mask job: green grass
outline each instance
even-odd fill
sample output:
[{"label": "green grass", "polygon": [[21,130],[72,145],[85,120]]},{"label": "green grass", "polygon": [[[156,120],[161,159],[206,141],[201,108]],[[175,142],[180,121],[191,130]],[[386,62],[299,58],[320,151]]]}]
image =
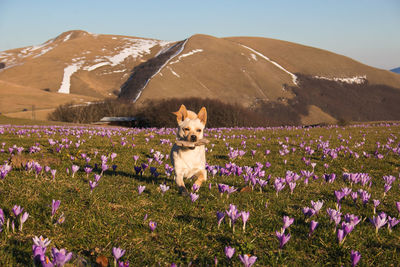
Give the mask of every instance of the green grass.
[{"label": "green grass", "polygon": [[[1,164],[11,159],[7,149],[14,145],[24,147],[23,157],[47,164],[57,171],[54,182],[49,173],[42,172],[38,177],[22,168],[15,167],[0,183],[0,207],[8,218],[13,219],[12,209],[13,205],[20,205],[30,214],[21,233],[3,230],[0,234],[0,266],[32,266],[32,237],[42,235],[52,240],[47,255],[51,247],[64,248],[74,253],[73,263],[83,260],[93,264],[100,255],[107,257],[111,267],[113,263],[112,248],[119,247],[126,250],[123,260],[129,260],[132,266],[158,265],[167,266],[173,262],[185,266],[191,262],[197,266],[214,265],[215,256],[221,266],[241,266],[238,254],[249,254],[257,256],[256,266],[281,266],[318,265],[350,266],[350,250],[357,250],[362,254],[360,266],[395,265],[400,261],[399,247],[400,226],[395,226],[391,235],[384,226],[376,236],[374,226],[368,221],[373,215],[372,199],[379,199],[381,203],[376,210],[394,217],[399,217],[395,202],[400,201],[399,176],[400,156],[381,147],[378,151],[385,156],[381,160],[373,156],[378,141],[384,147],[389,137],[393,139],[392,148],[398,147],[400,140],[400,125],[371,125],[364,127],[293,129],[228,129],[210,130],[207,158],[208,164],[225,166],[229,161],[227,145],[247,151],[244,157],[232,160],[239,166],[255,166],[255,162],[271,162],[271,168],[263,168],[272,179],[261,192],[258,186],[251,192],[238,192],[246,186],[242,176],[209,176],[208,182],[201,187],[198,200],[192,204],[190,198],[179,195],[172,177],[168,178],[163,171],[166,160],[160,165],[154,161],[150,165],[156,167],[161,176],[153,178],[147,169],[143,176],[135,175],[133,155],[140,155],[137,165],[146,162],[152,148],[167,156],[171,146],[160,143],[160,139],[174,140],[174,135],[163,130],[149,129],[145,131],[107,128],[52,127],[48,126],[33,127],[7,126],[0,136],[0,148],[3,141],[5,152],[0,154]],[[329,219],[326,209],[335,207],[334,191],[351,184],[342,180],[343,172],[367,172],[372,178],[371,189],[357,184],[352,185],[353,191],[363,188],[371,193],[371,198],[367,205],[362,205],[359,199],[355,205],[349,196],[340,202],[342,214],[353,213],[363,219],[347,237],[342,246],[338,244],[333,224]],[[320,179],[310,179],[308,186],[300,178],[292,196],[287,185],[277,196],[273,184],[276,177],[284,177],[287,169],[298,173],[302,170],[312,170],[311,166],[305,166],[302,156],[317,164],[314,172]],[[85,152],[91,159],[90,165],[101,164],[100,155],[109,155],[113,152],[118,153],[113,163],[117,165],[116,171],[108,170],[101,178],[98,186],[90,194],[89,181],[101,170],[96,170],[87,177],[83,170],[85,162],[79,155]],[[230,204],[235,204],[240,211],[250,211],[250,217],[244,233],[241,218],[237,221],[234,233],[226,221],[217,227],[216,212],[228,210]],[[344,145],[360,155],[357,159],[341,152],[336,159],[322,158],[323,152],[316,148],[321,135],[324,141],[329,140],[331,149]],[[324,205],[319,214],[310,219],[318,221],[319,225],[312,236],[308,237],[310,221],[302,214],[302,207],[311,206],[310,200],[324,200]],[[281,229],[284,214],[294,218],[294,224],[286,231],[291,234],[291,238],[281,251],[274,232]],[[70,147],[57,153],[54,146],[49,145],[48,138],[60,141],[65,137],[72,141]],[[219,183],[224,183],[240,189],[227,197],[226,193],[221,197],[215,185]],[[383,197],[384,175],[392,175],[397,178],[387,195]],[[289,137],[289,149],[296,148],[295,152],[282,156],[278,153],[282,148],[279,142],[286,143],[285,137]],[[62,202],[52,222],[51,217],[51,205],[53,198]],[[227,260],[223,248],[228,245],[237,249],[231,261]],[[324,173],[334,173],[338,176],[333,184],[327,183],[322,178]],[[74,178],[64,170],[73,164],[81,166]],[[307,155],[300,146],[301,141],[314,148],[315,154]],[[41,152],[29,154],[29,148],[36,143],[40,144]],[[171,188],[162,196],[159,185],[164,182]],[[57,225],[53,223],[63,212],[65,216],[65,223]],[[154,233],[149,228],[149,219],[158,223]],[[146,185],[145,190],[140,196],[136,190],[139,185]],[[78,140],[85,141],[77,149],[74,145]],[[372,154],[370,158],[363,157],[362,151]],[[191,187],[193,180],[186,180],[187,188]],[[250,153],[251,149],[257,151],[253,159]],[[272,150],[268,156],[264,154],[265,149]],[[241,144],[242,140],[246,141],[246,149]],[[328,170],[324,168],[323,163],[329,164]],[[365,145],[356,147],[363,140]],[[210,182],[213,189],[207,188]]]}]

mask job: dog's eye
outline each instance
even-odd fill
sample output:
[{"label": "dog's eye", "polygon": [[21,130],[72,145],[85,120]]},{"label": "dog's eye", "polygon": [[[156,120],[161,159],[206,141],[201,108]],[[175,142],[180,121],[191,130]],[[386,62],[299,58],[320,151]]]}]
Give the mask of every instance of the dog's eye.
[{"label": "dog's eye", "polygon": [[189,128],[185,128],[182,130],[186,131],[189,131]]},{"label": "dog's eye", "polygon": [[197,132],[201,132],[201,129],[196,129]]}]

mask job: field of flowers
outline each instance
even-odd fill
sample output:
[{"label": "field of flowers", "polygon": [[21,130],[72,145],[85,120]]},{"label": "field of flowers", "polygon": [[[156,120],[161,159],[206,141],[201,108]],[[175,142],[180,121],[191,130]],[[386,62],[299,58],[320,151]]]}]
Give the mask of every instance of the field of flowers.
[{"label": "field of flowers", "polygon": [[191,196],[180,195],[173,179],[174,175],[169,159],[169,151],[175,139],[175,129],[139,129],[66,126],[30,126],[0,125],[0,266],[61,266],[65,265],[132,266],[158,265],[163,266],[297,266],[301,265],[366,266],[396,266],[400,261],[400,226],[395,225],[399,223],[400,203],[400,123],[391,124],[319,127],[315,128],[225,128],[207,129],[207,167],[209,179],[200,189],[191,187],[193,180],[185,181]]}]

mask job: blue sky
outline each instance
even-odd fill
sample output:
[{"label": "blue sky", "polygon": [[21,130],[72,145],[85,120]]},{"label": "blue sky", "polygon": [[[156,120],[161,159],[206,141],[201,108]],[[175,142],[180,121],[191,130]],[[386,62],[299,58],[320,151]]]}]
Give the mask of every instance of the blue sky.
[{"label": "blue sky", "polygon": [[204,0],[200,1],[186,0],[125,0],[70,0],[66,1],[46,0],[0,0],[0,51],[14,48],[40,44],[68,30],[79,29],[101,34],[115,34],[171,40],[180,40],[197,33],[209,34],[217,37],[238,36],[259,36],[279,39],[303,44],[324,49],[348,56],[365,64],[384,69],[400,67],[400,0],[230,0]]}]

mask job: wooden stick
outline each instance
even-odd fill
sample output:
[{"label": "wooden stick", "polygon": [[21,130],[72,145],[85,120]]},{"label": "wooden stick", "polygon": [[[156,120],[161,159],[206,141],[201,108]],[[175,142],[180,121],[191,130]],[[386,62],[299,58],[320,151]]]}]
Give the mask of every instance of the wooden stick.
[{"label": "wooden stick", "polygon": [[187,141],[181,140],[176,140],[175,144],[181,147],[192,147],[204,145],[207,145],[210,141],[204,138],[194,142]]}]

